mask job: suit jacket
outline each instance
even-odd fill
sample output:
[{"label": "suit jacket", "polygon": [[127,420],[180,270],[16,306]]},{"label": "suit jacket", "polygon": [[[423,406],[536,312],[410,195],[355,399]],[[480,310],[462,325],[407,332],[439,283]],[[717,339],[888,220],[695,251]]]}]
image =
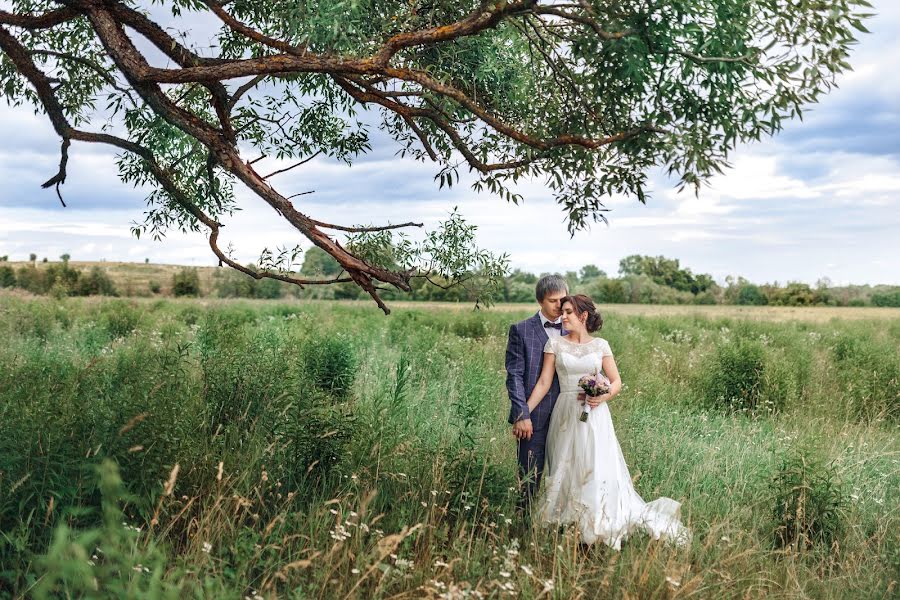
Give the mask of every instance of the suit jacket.
[{"label": "suit jacket", "polygon": [[511,405],[509,420],[511,424],[522,419],[530,418],[534,429],[542,429],[548,425],[552,411],[559,393],[559,382],[555,374],[549,391],[533,413],[529,413],[527,401],[538,380],[543,362],[543,349],[549,337],[537,312],[533,317],[514,324],[510,327],[506,355],[506,367],[507,373],[506,384]]}]

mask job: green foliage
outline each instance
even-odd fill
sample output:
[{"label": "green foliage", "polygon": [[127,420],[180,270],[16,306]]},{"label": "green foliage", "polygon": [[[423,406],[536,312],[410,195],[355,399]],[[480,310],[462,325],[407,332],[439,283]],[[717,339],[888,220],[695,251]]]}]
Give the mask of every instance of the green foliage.
[{"label": "green foliage", "polygon": [[114,296],[118,295],[114,283],[107,273],[97,266],[93,266],[87,274],[82,274],[79,280],[76,288],[75,295],[95,295]]},{"label": "green foliage", "polygon": [[213,288],[216,296],[223,298],[248,298],[275,299],[283,296],[286,284],[270,278],[256,279],[245,274],[231,269],[215,270]]},{"label": "green foliage", "polygon": [[784,288],[772,287],[768,296],[768,303],[772,305],[781,306],[801,306],[824,305],[829,304],[829,298],[826,291],[818,289],[814,290],[807,284],[795,282],[790,282]]},{"label": "green foliage", "polygon": [[765,354],[763,346],[755,340],[741,338],[721,343],[707,362],[700,380],[700,389],[706,405],[741,412],[754,412],[763,407],[763,402],[769,407],[774,408],[775,398],[763,398],[763,380],[765,365]]},{"label": "green foliage", "polygon": [[472,314],[457,319],[453,322],[452,329],[453,333],[461,337],[476,339],[484,338],[492,333],[486,320],[477,314]]},{"label": "green foliage", "polygon": [[606,278],[607,276],[605,272],[601,270],[593,264],[583,266],[580,270],[578,279],[580,283],[586,283],[591,280],[601,278]]},{"label": "green foliage", "polygon": [[874,293],[871,297],[871,302],[873,306],[882,307],[900,307],[900,290],[893,290],[895,291],[880,293]]},{"label": "green foliage", "polygon": [[506,254],[497,255],[476,246],[476,236],[477,226],[467,223],[455,207],[448,218],[427,234],[421,242],[415,243],[404,233],[395,234],[392,230],[356,233],[348,241],[348,249],[368,262],[388,269],[408,271],[431,284],[444,289],[458,288],[458,293],[480,305],[489,306],[502,297],[509,259]]},{"label": "green foliage", "polygon": [[613,279],[603,279],[589,287],[589,293],[595,302],[604,303],[626,303],[630,299],[625,287],[625,283],[621,280]]},{"label": "green foliage", "polygon": [[184,296],[199,296],[201,292],[200,287],[199,276],[196,269],[192,268],[185,268],[180,270],[173,275],[172,290],[173,295],[177,297]]},{"label": "green foliage", "polygon": [[683,292],[700,293],[708,289],[714,285],[714,281],[710,275],[703,274],[695,276],[690,269],[681,269],[678,259],[668,259],[662,256],[653,257],[649,256],[632,255],[624,258],[620,262],[619,271],[621,275],[645,275],[651,278],[655,283],[676,289]]},{"label": "green foliage", "polygon": [[887,420],[900,423],[900,356],[896,351],[896,340],[889,340],[881,343],[852,335],[846,334],[836,337],[832,347],[835,366],[840,370],[840,392],[855,418],[865,421]]},{"label": "green foliage", "polygon": [[751,284],[741,285],[738,293],[737,300],[737,304],[742,305],[763,305],[767,304],[767,299],[758,286]]},{"label": "green foliage", "polygon": [[810,452],[802,449],[793,451],[783,458],[773,481],[775,526],[773,535],[776,546],[800,551],[818,545],[834,550],[844,530],[848,503],[846,493],[838,479],[835,463],[828,464]]},{"label": "green foliage", "polygon": [[324,336],[314,336],[305,343],[301,349],[301,357],[305,375],[309,381],[322,390],[330,392],[337,398],[342,398],[351,392],[356,375],[357,367],[356,349],[350,338],[344,335],[337,336],[331,335]]},{"label": "green foliage", "polygon": [[313,246],[305,252],[304,261],[300,271],[302,275],[311,277],[328,278],[335,277],[340,273],[342,269],[339,263],[329,254],[317,246]]},{"label": "green foliage", "polygon": [[0,267],[0,288],[10,288],[15,287],[17,282],[15,272],[12,267],[4,265]]},{"label": "green foliage", "polygon": [[167,561],[163,552],[142,532],[127,524],[120,505],[131,499],[126,493],[116,465],[112,460],[104,460],[98,468],[99,488],[101,493],[102,523],[98,526],[80,531],[72,530],[64,524],[58,525],[53,534],[53,539],[46,554],[38,559],[41,576],[33,589],[33,597],[39,600],[69,596],[89,598],[137,598],[149,600],[182,598],[181,586],[171,581],[173,573],[167,572]]},{"label": "green foliage", "polygon": [[291,488],[302,488],[317,478],[327,477],[340,468],[345,460],[357,426],[357,420],[354,415],[346,406],[335,402],[331,396],[314,389],[303,394],[299,401],[292,403],[279,414],[276,422],[268,424],[280,441],[276,456],[277,474]]},{"label": "green foliage", "polygon": [[101,318],[105,328],[113,339],[130,335],[138,326],[141,320],[141,312],[137,305],[133,302],[121,300],[111,302],[104,307]]}]

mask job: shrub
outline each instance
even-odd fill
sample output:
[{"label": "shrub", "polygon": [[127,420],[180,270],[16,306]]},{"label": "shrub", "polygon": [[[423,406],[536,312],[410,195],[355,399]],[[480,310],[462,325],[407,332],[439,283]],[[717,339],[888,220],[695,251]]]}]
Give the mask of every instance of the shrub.
[{"label": "shrub", "polygon": [[515,471],[486,457],[483,450],[475,450],[465,447],[459,447],[449,451],[450,458],[444,467],[444,478],[451,493],[449,500],[450,512],[460,518],[471,518],[469,511],[473,508],[477,511],[476,515],[486,521],[496,519],[517,491],[517,481]]},{"label": "shrub", "polygon": [[12,267],[8,266],[0,266],[0,288],[15,287],[16,283],[16,278],[15,273]]},{"label": "shrub", "polygon": [[773,481],[774,501],[774,542],[777,547],[799,550],[819,545],[831,548],[842,534],[846,502],[842,486],[837,480],[834,463],[826,464],[808,451],[798,449],[783,459]]},{"label": "shrub", "polygon": [[185,296],[193,296],[195,297],[200,295],[200,285],[198,271],[194,268],[186,268],[180,270],[173,275],[173,284],[172,288],[174,296],[178,297]]},{"label": "shrub", "polygon": [[736,411],[753,412],[758,408],[762,396],[765,361],[764,348],[759,342],[751,339],[740,339],[720,344],[702,372],[700,384],[704,399],[707,405]]},{"label": "shrub", "polygon": [[44,272],[38,270],[34,265],[20,267],[16,273],[16,278],[17,286],[34,294],[45,294],[49,288]]},{"label": "shrub", "polygon": [[52,264],[44,271],[45,285],[48,290],[52,290],[55,286],[66,291],[65,295],[73,295],[79,284],[81,272],[70,267],[67,261],[62,263]]},{"label": "shrub", "polygon": [[873,293],[871,297],[871,302],[873,306],[880,307],[900,307],[900,290],[895,290],[891,292],[877,293]]},{"label": "shrub", "polygon": [[93,266],[88,273],[81,276],[74,290],[76,295],[93,295],[116,296],[117,292],[114,283],[107,273],[97,266]]},{"label": "shrub", "polygon": [[141,316],[136,305],[132,302],[128,302],[124,301],[113,301],[103,307],[101,320],[111,337],[115,338],[124,337],[130,334],[138,326]]},{"label": "shrub", "polygon": [[745,284],[740,287],[737,298],[737,304],[742,305],[763,305],[767,304],[767,298],[757,285],[749,284]]},{"label": "shrub", "polygon": [[236,426],[241,437],[252,435],[249,427],[264,409],[267,401],[284,393],[287,362],[272,359],[286,353],[283,341],[272,331],[263,331],[254,336],[250,327],[243,326],[248,322],[246,313],[237,306],[211,312],[206,317],[196,336],[196,343],[200,352],[201,368],[204,382],[203,393],[210,431]]},{"label": "shrub", "polygon": [[291,487],[298,488],[306,478],[316,479],[328,476],[339,466],[348,452],[355,428],[356,417],[343,407],[335,404],[327,395],[315,391],[304,393],[291,404],[287,410],[279,411],[279,417],[272,427],[274,435],[279,441],[276,457],[276,475]]},{"label": "shrub", "polygon": [[480,339],[489,336],[491,332],[486,321],[481,315],[475,314],[471,314],[465,317],[460,317],[454,320],[452,326],[452,330],[457,336],[474,339]]},{"label": "shrub", "polygon": [[301,349],[304,368],[304,374],[312,384],[323,390],[331,392],[337,396],[343,396],[351,390],[356,374],[357,361],[355,351],[349,339],[341,335],[336,336],[316,337],[306,341]]},{"label": "shrub", "polygon": [[714,305],[718,303],[715,293],[711,290],[706,290],[699,293],[694,297],[693,303],[699,305]]},{"label": "shrub", "polygon": [[[33,597],[39,599],[64,597],[151,598],[179,598],[183,592],[178,585],[168,579],[173,575],[166,568],[166,555],[153,543],[145,540],[146,534],[126,525],[124,515],[119,505],[128,499],[117,468],[113,461],[105,459],[98,469],[100,490],[102,495],[102,522],[96,527],[82,531],[72,531],[64,524],[58,525],[47,553],[38,560],[42,573],[33,590]],[[97,557],[98,547],[103,557]]]},{"label": "shrub", "polygon": [[895,422],[900,421],[900,361],[895,348],[890,342],[881,342],[869,338],[863,339],[848,335],[844,335],[837,338],[832,348],[835,361],[841,372],[839,382],[853,416],[862,421],[872,421],[880,419],[887,419]]},{"label": "shrub", "polygon": [[155,280],[150,280],[148,284],[149,291],[154,294],[160,293],[161,289],[161,284]]}]

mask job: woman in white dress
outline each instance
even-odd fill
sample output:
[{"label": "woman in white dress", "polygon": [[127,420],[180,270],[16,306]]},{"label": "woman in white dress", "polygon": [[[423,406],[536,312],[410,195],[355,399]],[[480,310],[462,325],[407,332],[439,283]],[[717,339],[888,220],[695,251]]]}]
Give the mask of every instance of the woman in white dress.
[{"label": "woman in white dress", "polygon": [[[690,532],[681,524],[679,516],[680,503],[666,497],[647,503],[636,492],[613,427],[608,402],[620,392],[622,384],[608,341],[589,335],[602,327],[602,320],[593,303],[586,295],[566,296],[561,302],[564,336],[549,339],[545,346],[541,376],[528,400],[528,408],[532,411],[547,393],[555,371],[559,378],[560,393],[552,414],[548,433],[542,498],[538,501],[537,520],[543,525],[577,524],[583,543],[592,544],[599,540],[616,549],[620,549],[622,540],[636,529],[644,530],[656,539],[664,538],[679,544],[689,542]],[[610,380],[610,392],[592,400],[600,404],[591,409],[586,421],[580,420],[584,405],[579,399],[578,381],[582,376],[601,372]]]}]

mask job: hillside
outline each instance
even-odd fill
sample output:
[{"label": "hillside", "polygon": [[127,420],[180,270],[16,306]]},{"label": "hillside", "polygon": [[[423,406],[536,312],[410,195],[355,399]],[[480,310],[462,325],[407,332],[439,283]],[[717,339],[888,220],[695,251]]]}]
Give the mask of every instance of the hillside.
[{"label": "hillside", "polygon": [[[85,271],[97,266],[109,275],[116,287],[123,296],[138,296],[171,295],[172,281],[174,274],[185,268],[195,268],[181,265],[102,261],[98,262],[73,260],[68,263],[73,268]],[[213,274],[220,268],[211,266],[196,267],[199,277],[203,295],[208,295],[213,290]],[[15,269],[32,264],[26,261],[4,263]],[[56,262],[36,262],[37,269],[45,269]],[[155,293],[150,290],[153,282],[160,284],[159,292]]]}]

